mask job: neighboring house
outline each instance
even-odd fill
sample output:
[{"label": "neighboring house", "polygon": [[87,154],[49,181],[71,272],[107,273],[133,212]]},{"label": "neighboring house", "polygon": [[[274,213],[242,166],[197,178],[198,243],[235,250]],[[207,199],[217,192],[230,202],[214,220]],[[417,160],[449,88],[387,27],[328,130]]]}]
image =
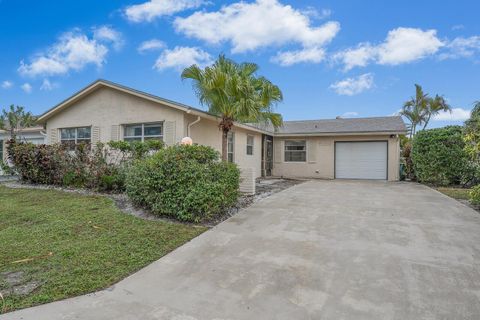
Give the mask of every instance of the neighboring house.
[{"label": "neighboring house", "polygon": [[[338,178],[398,180],[400,155],[398,134],[406,134],[406,128],[400,116],[371,118],[294,121],[286,121],[283,127],[276,130],[264,126],[235,123],[228,140],[228,160],[238,164],[242,171],[253,177],[270,176],[317,178],[333,179]],[[221,152],[221,132],[218,126],[219,118],[207,112],[110,82],[103,80],[98,80],[46,112],[37,121],[47,129],[47,143],[63,143],[73,146],[80,142],[107,142],[111,140],[142,141],[149,139],[161,139],[168,145],[177,144],[185,136],[191,137],[194,143],[210,146]]]},{"label": "neighboring house", "polygon": [[[17,134],[17,140],[25,142],[29,142],[35,144],[46,144],[46,135],[44,131],[43,127],[32,127],[30,128],[26,128],[21,130],[21,132]],[[10,133],[4,130],[0,130],[0,161],[6,162],[7,160],[6,146],[7,142],[10,138]],[[3,173],[0,167],[0,175]]]}]

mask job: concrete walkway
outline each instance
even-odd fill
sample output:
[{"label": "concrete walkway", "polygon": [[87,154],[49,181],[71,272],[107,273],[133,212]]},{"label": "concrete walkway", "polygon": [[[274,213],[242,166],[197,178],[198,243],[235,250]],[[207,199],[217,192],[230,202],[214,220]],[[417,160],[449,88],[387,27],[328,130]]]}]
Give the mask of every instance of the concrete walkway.
[{"label": "concrete walkway", "polygon": [[258,203],[109,289],[101,292],[7,314],[0,319],[27,319],[44,320],[67,319],[143,319],[168,319],[183,320],[206,319],[369,319],[478,319],[480,314],[480,213],[426,187],[411,183],[366,182],[352,181],[310,181],[274,195]]}]

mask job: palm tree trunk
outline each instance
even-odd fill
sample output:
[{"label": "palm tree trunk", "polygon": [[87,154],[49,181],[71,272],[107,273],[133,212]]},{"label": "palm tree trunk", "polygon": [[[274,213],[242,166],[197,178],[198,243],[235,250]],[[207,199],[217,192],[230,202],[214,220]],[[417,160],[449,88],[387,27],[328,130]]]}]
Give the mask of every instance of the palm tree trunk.
[{"label": "palm tree trunk", "polygon": [[222,161],[228,162],[228,132],[230,131],[222,129]]},{"label": "palm tree trunk", "polygon": [[422,130],[425,130],[431,118],[431,115],[429,115],[425,122],[425,123]]},{"label": "palm tree trunk", "polygon": [[224,161],[228,161],[228,134],[231,129],[233,126],[233,119],[229,117],[223,117],[220,123],[219,122],[219,127],[222,132],[222,160]]}]

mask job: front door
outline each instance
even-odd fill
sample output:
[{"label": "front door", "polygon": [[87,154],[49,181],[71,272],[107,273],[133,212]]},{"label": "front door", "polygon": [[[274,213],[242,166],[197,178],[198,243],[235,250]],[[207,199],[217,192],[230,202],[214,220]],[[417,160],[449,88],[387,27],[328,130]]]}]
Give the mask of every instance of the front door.
[{"label": "front door", "polygon": [[273,137],[268,135],[263,135],[262,144],[262,176],[272,176],[273,164]]}]

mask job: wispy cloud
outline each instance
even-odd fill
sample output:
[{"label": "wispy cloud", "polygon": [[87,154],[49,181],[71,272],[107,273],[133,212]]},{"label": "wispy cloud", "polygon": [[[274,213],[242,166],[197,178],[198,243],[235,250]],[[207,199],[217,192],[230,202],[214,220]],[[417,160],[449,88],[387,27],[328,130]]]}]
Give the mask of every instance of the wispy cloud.
[{"label": "wispy cloud", "polygon": [[169,16],[179,12],[184,11],[190,9],[194,9],[199,7],[206,3],[205,1],[201,0],[151,0],[140,4],[133,5],[127,6],[124,12],[125,16],[129,21],[137,23],[144,22],[150,22],[161,16]]},{"label": "wispy cloud", "polygon": [[439,56],[439,60],[451,59],[468,58],[473,57],[478,54],[480,54],[480,36],[473,36],[466,38],[462,37],[458,37],[449,42],[448,43],[445,48],[445,52],[441,53]]},{"label": "wispy cloud", "polygon": [[116,50],[120,50],[123,46],[125,41],[124,40],[123,35],[118,31],[108,26],[102,26],[92,29],[94,30],[93,37],[96,40],[102,42],[111,42]]},{"label": "wispy cloud", "polygon": [[329,87],[334,90],[337,94],[350,96],[358,94],[370,89],[374,86],[374,76],[370,73],[360,75],[359,77],[348,78],[334,83]]},{"label": "wispy cloud", "polygon": [[152,40],[148,40],[141,43],[137,49],[138,52],[140,53],[144,53],[148,51],[152,51],[162,49],[166,47],[166,45],[163,41],[156,39],[150,39]]},{"label": "wispy cloud", "polygon": [[40,85],[40,90],[45,91],[50,91],[58,87],[58,85],[57,83],[53,83],[48,79],[44,79],[41,86]]},{"label": "wispy cloud", "polygon": [[471,110],[469,110],[461,108],[454,108],[453,107],[452,112],[442,112],[435,116],[434,116],[433,120],[438,121],[464,121],[470,118],[471,112]]},{"label": "wispy cloud", "polygon": [[4,89],[9,89],[13,87],[13,82],[9,81],[10,80],[6,80],[1,83],[1,87]]},{"label": "wispy cloud", "polygon": [[280,52],[274,57],[270,60],[281,65],[282,66],[289,66],[300,63],[319,63],[325,59],[325,51],[323,48],[311,47],[313,48],[300,49],[302,50],[288,51]]},{"label": "wispy cloud", "polygon": [[26,93],[29,94],[31,93],[33,88],[32,87],[29,83],[23,83],[25,84],[21,85],[21,89]]},{"label": "wispy cloud", "polygon": [[155,70],[162,71],[166,69],[171,68],[178,70],[182,70],[184,68],[195,64],[203,67],[212,63],[213,62],[212,58],[210,54],[197,47],[180,47],[178,46],[173,49],[168,49],[164,50],[158,58],[154,66]]}]

